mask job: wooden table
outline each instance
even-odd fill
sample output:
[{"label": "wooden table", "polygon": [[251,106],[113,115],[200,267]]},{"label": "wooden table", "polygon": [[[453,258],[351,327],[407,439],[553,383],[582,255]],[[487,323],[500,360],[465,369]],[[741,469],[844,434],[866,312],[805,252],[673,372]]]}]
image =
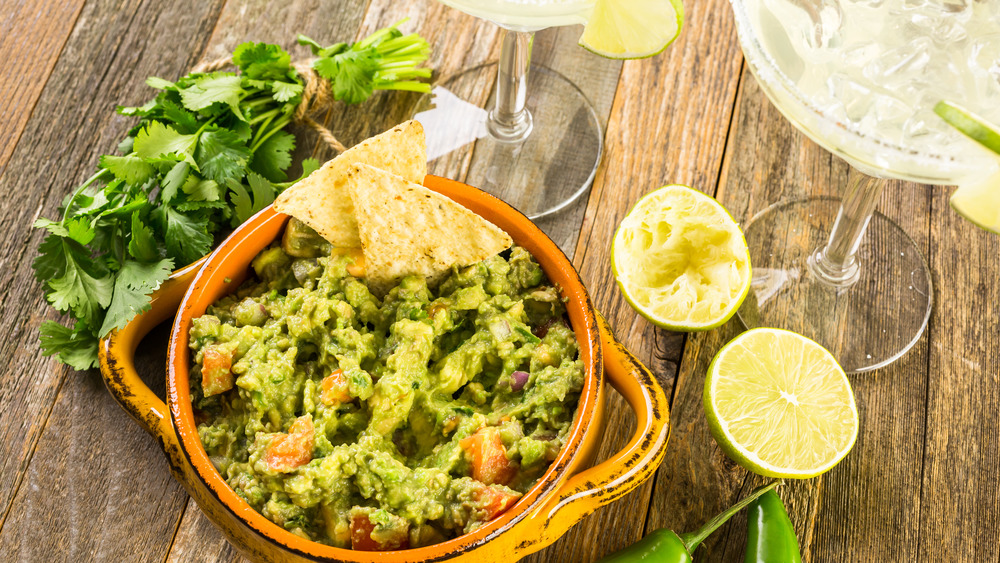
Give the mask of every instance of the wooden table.
[{"label": "wooden table", "polygon": [[[39,354],[36,331],[43,320],[55,318],[29,268],[42,234],[29,226],[38,216],[52,217],[63,195],[90,174],[99,155],[111,151],[133,122],[112,112],[116,104],[138,105],[151,96],[145,76],[179,77],[200,60],[223,56],[243,40],[278,42],[302,58],[308,54],[292,42],[299,31],[327,43],[359,36],[404,17],[434,45],[432,65],[440,76],[497,57],[498,28],[428,0],[285,0],[173,0],[169,2],[122,0],[12,0],[0,12],[0,219],[5,231],[0,244],[0,558],[6,561],[232,561],[240,558],[170,476],[158,447],[110,398],[96,372],[76,373]],[[701,407],[703,376],[714,353],[740,330],[737,321],[706,334],[683,335],[655,329],[627,306],[613,283],[608,249],[614,228],[639,196],[666,183],[684,183],[714,195],[741,221],[780,199],[836,192],[848,168],[793,129],[766,100],[742,60],[726,0],[688,0],[685,33],[666,53],[649,60],[621,63],[601,59],[575,47],[579,27],[540,32],[533,58],[574,78],[591,97],[606,128],[606,152],[589,197],[543,226],[573,259],[596,302],[625,343],[652,368],[672,400],[673,431],[666,458],[655,477],[632,494],[584,520],[556,544],[528,559],[535,561],[590,561],[631,543],[658,526],[689,532],[762,481],[725,458],[710,436]],[[862,429],[853,452],[829,474],[782,488],[807,561],[999,560],[1000,556],[1000,329],[1000,239],[977,230],[949,210],[947,189],[892,182],[879,208],[905,228],[928,258],[934,275],[935,307],[926,335],[902,360],[873,374],[852,377]],[[358,107],[336,109],[326,116],[328,125],[349,145],[402,119],[399,94],[386,93]],[[742,557],[746,520],[741,515],[709,539],[698,560],[735,561]],[[621,448],[634,423],[624,402],[613,392],[602,454]],[[165,327],[150,335],[139,355],[147,382],[162,393]],[[330,157],[310,138],[300,144],[300,156]]]}]

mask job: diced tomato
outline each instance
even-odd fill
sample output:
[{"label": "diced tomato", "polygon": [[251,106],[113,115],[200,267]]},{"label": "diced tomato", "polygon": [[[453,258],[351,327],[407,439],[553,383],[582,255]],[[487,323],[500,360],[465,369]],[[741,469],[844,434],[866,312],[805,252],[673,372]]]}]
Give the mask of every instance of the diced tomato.
[{"label": "diced tomato", "polygon": [[321,381],[321,394],[320,399],[323,404],[329,406],[335,406],[339,404],[350,402],[353,399],[348,390],[348,382],[343,370],[337,369]]},{"label": "diced tomato", "polygon": [[297,418],[290,428],[288,434],[281,434],[274,438],[265,454],[264,462],[271,471],[284,473],[306,464],[312,459],[313,440],[315,430],[310,418],[306,416]]},{"label": "diced tomato", "polygon": [[202,388],[205,396],[212,396],[229,390],[233,387],[234,379],[231,371],[232,353],[223,351],[218,346],[208,345],[203,352],[202,373]]},{"label": "diced tomato", "polygon": [[477,495],[477,501],[481,503],[481,507],[486,511],[486,520],[492,520],[510,508],[520,497],[520,495],[497,487],[488,486],[483,488]]},{"label": "diced tomato", "polygon": [[394,534],[380,542],[372,537],[371,533],[375,530],[375,526],[370,521],[367,515],[363,514],[351,515],[351,539],[352,549],[360,551],[377,551],[407,549],[409,546],[409,539],[407,531],[402,531],[398,534]]},{"label": "diced tomato", "polygon": [[460,441],[460,446],[472,456],[473,478],[487,485],[498,483],[505,484],[509,483],[517,473],[518,467],[507,458],[506,451],[501,439],[499,427],[483,427],[474,434]]}]

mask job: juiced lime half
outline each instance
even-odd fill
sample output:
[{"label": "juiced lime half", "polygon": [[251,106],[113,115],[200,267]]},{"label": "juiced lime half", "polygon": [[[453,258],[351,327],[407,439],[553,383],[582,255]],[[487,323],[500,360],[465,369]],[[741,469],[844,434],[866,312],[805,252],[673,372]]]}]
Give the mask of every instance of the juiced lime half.
[{"label": "juiced lime half", "polygon": [[828,471],[848,453],[855,443],[859,424],[854,396],[847,377],[832,355],[822,346],[799,334],[778,329],[758,328],[743,333],[724,346],[717,354],[710,365],[703,395],[704,406],[712,435],[725,453],[746,469],[763,476],[786,478],[809,478]]},{"label": "juiced lime half", "polygon": [[679,35],[684,20],[683,7],[680,0],[597,0],[579,42],[581,46],[601,56],[617,59],[634,59],[652,56],[662,51]]},{"label": "juiced lime half", "polygon": [[749,292],[751,273],[750,259],[743,234],[726,209],[713,198],[686,186],[669,185],[648,194],[639,200],[620,225],[612,241],[612,265],[615,278],[625,298],[639,313],[654,323],[670,330],[695,331],[715,328],[730,319]]}]

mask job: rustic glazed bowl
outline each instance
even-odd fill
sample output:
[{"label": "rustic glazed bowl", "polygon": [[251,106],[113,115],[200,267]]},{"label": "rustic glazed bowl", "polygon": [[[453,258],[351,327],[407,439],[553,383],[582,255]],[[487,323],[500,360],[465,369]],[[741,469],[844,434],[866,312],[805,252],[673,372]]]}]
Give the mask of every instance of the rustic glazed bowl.
[{"label": "rustic glazed bowl", "polygon": [[[213,466],[199,440],[190,400],[188,335],[192,319],[203,314],[211,303],[236,289],[249,272],[251,259],[280,236],[288,217],[268,207],[242,225],[206,259],[176,272],[154,295],[151,309],[100,343],[101,371],[108,389],[124,409],[159,442],[166,455],[172,474],[240,552],[255,561],[374,561],[394,563],[451,560],[508,563],[551,544],[586,515],[633,490],[654,473],[662,459],[669,434],[667,398],[653,376],[622,346],[616,342],[605,321],[597,314],[576,271],[556,245],[523,215],[489,194],[454,181],[428,176],[424,185],[455,200],[499,226],[536,258],[552,282],[562,288],[570,321],[580,345],[580,356],[585,368],[585,383],[568,441],[547,472],[511,509],[473,532],[436,545],[391,552],[365,552],[331,547],[300,538],[265,518],[236,495]],[[166,405],[139,379],[134,367],[134,352],[143,335],[175,313],[167,362],[167,398]],[[606,461],[590,468],[603,434],[605,376],[636,412],[637,429],[625,448]]]}]

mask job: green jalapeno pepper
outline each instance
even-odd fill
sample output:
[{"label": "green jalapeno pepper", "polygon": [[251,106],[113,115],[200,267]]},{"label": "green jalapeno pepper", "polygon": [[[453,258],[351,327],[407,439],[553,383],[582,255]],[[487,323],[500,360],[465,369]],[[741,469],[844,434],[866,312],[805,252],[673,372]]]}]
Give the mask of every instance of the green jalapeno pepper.
[{"label": "green jalapeno pepper", "polygon": [[603,558],[599,563],[693,563],[692,555],[697,548],[708,536],[742,509],[778,485],[781,481],[775,481],[757,489],[749,496],[712,519],[696,532],[679,534],[665,528],[655,530],[631,546]]},{"label": "green jalapeno pepper", "polygon": [[745,563],[801,563],[801,557],[795,532],[782,501],[774,491],[770,490],[753,501],[748,508],[748,529],[747,548],[745,554]]}]

